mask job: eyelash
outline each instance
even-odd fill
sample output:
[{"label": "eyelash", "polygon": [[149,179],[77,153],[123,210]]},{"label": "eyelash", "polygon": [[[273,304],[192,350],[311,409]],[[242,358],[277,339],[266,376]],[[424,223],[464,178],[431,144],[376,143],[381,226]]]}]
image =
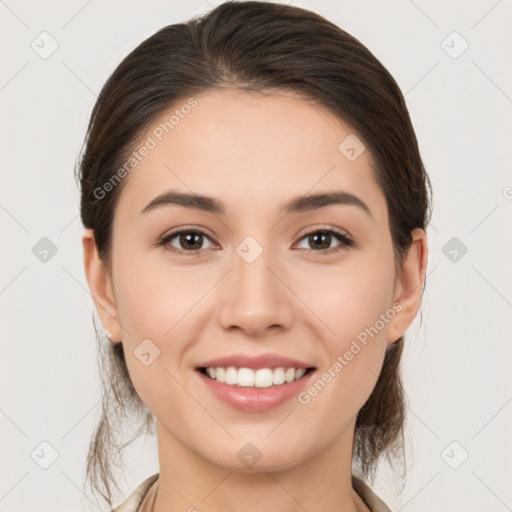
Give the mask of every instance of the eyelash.
[{"label": "eyelash", "polygon": [[[341,232],[333,229],[324,229],[320,228],[307,233],[302,236],[299,241],[313,234],[320,233],[334,235],[341,243],[335,247],[324,250],[317,250],[311,249],[311,251],[320,255],[329,255],[340,251],[345,248],[353,246],[355,242]],[[211,240],[210,236],[205,232],[197,228],[192,229],[184,229],[167,234],[160,238],[157,242],[156,246],[165,246],[165,249],[180,254],[185,254],[189,256],[194,256],[204,250],[202,249],[191,251],[186,251],[178,249],[167,244],[178,235],[185,234],[199,234]]]}]

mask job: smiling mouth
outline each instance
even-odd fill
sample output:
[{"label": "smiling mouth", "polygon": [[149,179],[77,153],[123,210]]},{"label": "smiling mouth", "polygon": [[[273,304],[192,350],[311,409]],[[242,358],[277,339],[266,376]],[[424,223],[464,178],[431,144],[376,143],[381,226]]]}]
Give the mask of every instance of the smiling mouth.
[{"label": "smiling mouth", "polygon": [[256,369],[246,368],[242,367],[238,368],[232,366],[228,367],[200,367],[196,369],[210,379],[222,383],[235,387],[246,387],[265,388],[281,386],[295,381],[300,379],[314,371],[315,367],[297,369],[292,367],[264,368]]}]

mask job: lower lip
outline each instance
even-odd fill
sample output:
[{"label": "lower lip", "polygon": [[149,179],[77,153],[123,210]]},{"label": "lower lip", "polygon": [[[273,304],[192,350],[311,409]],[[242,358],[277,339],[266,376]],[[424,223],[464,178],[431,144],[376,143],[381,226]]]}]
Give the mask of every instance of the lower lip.
[{"label": "lower lip", "polygon": [[265,388],[247,387],[238,387],[219,382],[208,377],[200,371],[196,370],[201,378],[212,392],[219,398],[230,405],[240,410],[257,412],[271,409],[280,405],[298,394],[305,386],[315,372],[311,371],[299,379],[292,382]]}]

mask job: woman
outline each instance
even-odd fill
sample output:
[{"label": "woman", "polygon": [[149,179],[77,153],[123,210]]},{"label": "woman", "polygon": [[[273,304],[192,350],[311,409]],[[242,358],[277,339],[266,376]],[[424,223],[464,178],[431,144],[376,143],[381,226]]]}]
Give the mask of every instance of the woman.
[{"label": "woman", "polygon": [[97,312],[110,341],[100,346],[105,352],[103,414],[90,446],[87,474],[93,488],[112,506],[113,467],[126,444],[122,440],[134,417],[138,428],[130,440],[156,428],[160,471],[146,479],[114,511],[293,511],[297,510],[390,511],[364,480],[373,479],[379,458],[403,458],[404,400],[399,371],[405,333],[419,311],[427,263],[426,227],[430,217],[430,186],[403,96],[390,74],[359,41],[314,12],[285,5],[250,1],[224,3],[203,17],[163,28],[132,51],[108,79],[93,110],[79,167],[85,272]]}]

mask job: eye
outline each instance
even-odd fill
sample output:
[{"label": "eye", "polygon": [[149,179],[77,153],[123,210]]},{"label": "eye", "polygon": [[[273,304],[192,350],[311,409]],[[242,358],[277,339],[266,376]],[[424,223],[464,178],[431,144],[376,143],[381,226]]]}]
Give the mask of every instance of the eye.
[{"label": "eye", "polygon": [[[207,240],[212,244],[211,238],[203,231],[197,228],[192,229],[184,229],[167,234],[157,241],[157,245],[177,253],[186,253],[190,255],[198,254],[204,247],[204,241]],[[318,229],[302,236],[300,240],[310,244],[312,251],[321,254],[330,254],[344,249],[353,245],[353,241],[344,234],[336,230],[330,229]],[[332,241],[339,240],[338,245],[332,247]],[[212,248],[211,245],[205,249]]]},{"label": "eye", "polygon": [[[181,230],[166,235],[158,241],[158,246],[164,246],[168,249],[175,252],[185,252],[193,255],[198,253],[202,249],[204,249],[203,244],[205,238],[211,242],[210,237],[203,231],[196,228],[195,229]],[[178,247],[175,246],[170,242],[177,238]]]},{"label": "eye", "polygon": [[[353,245],[353,241],[344,234],[332,229],[321,229],[319,230],[312,231],[303,236],[300,240],[303,240],[310,244],[314,252],[318,252],[324,254],[329,254],[333,252],[339,251],[345,248]],[[337,239],[340,243],[332,248],[331,244],[334,240],[332,239]]]}]

